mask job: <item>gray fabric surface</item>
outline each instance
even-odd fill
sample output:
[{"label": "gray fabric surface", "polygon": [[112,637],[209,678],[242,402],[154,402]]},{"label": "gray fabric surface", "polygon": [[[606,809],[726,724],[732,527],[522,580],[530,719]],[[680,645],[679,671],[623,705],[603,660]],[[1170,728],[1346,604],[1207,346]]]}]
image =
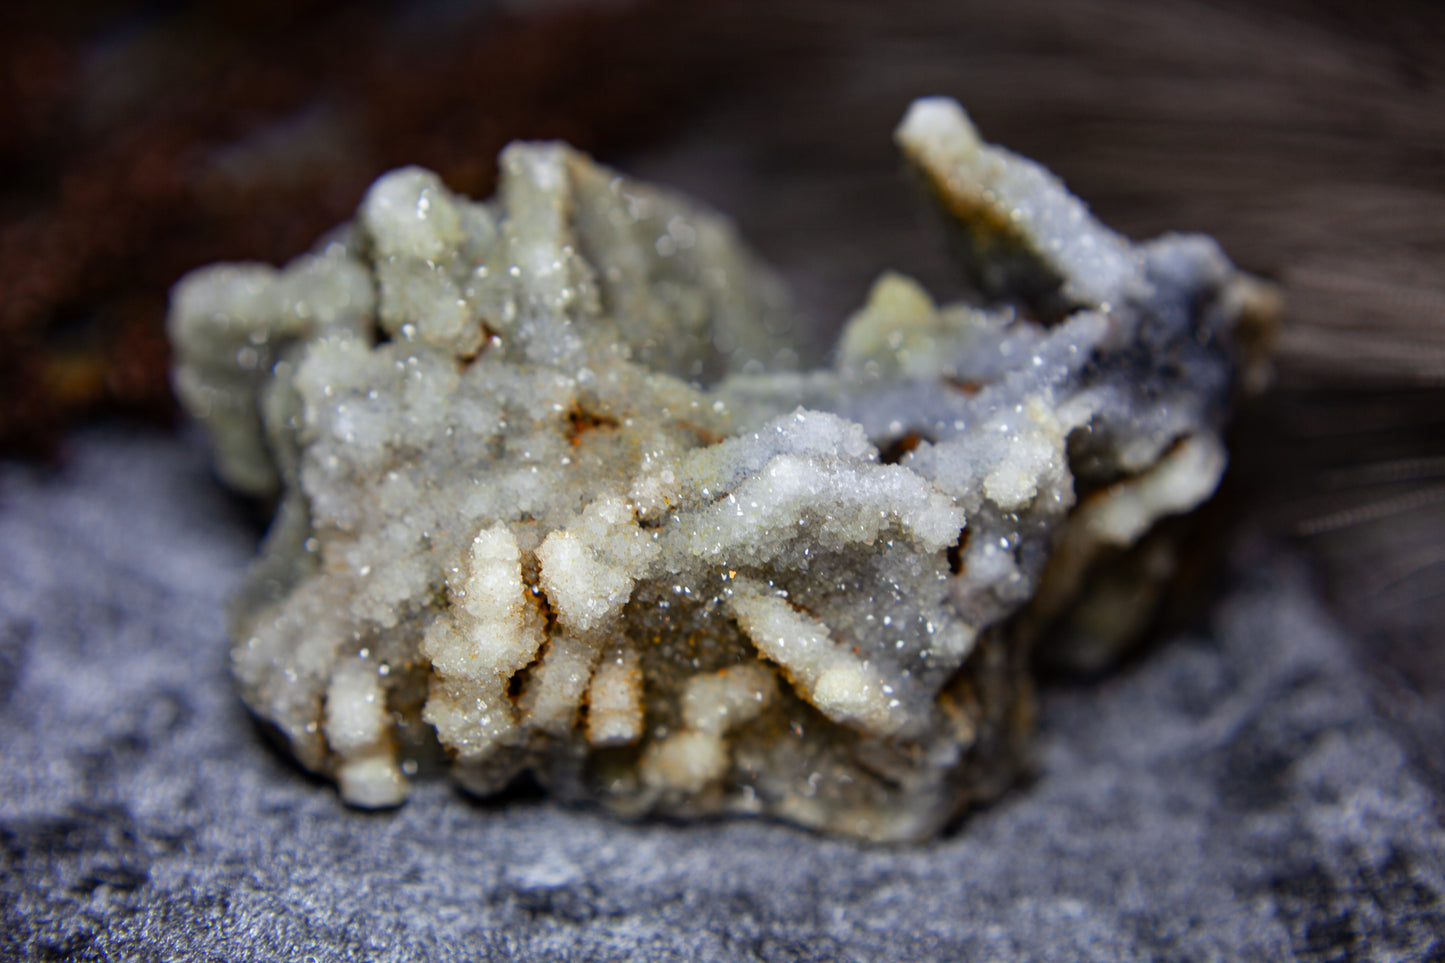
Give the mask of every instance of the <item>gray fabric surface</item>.
[{"label": "gray fabric surface", "polygon": [[1198,633],[1174,639],[1105,681],[1046,692],[1034,779],[932,846],[871,848],[761,822],[633,825],[527,798],[478,804],[438,782],[422,785],[406,807],[392,814],[358,814],[268,748],[231,692],[221,610],[253,549],[254,533],[210,478],[203,451],[188,441],[113,429],[82,434],[59,473],[0,465],[0,956],[7,959],[386,960],[1230,960],[1445,959],[1445,837],[1425,771],[1375,702],[1375,689],[1309,591],[1300,568],[1274,550],[1241,548],[1231,589]]}]

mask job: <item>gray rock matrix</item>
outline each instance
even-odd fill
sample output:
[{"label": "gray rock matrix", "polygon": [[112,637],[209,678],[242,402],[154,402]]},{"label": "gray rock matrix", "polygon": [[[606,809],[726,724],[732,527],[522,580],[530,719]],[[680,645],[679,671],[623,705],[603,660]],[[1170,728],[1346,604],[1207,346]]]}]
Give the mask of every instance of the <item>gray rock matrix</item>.
[{"label": "gray rock matrix", "polygon": [[[346,802],[368,808],[400,804],[418,773],[445,765],[473,793],[497,793],[526,771],[562,799],[593,799],[624,815],[758,813],[871,840],[923,838],[1009,782],[1020,765],[1033,711],[1025,660],[1034,635],[1066,609],[1093,568],[1145,545],[1155,521],[1193,509],[1213,492],[1226,464],[1220,429],[1238,379],[1258,376],[1252,346],[1270,309],[1268,291],[1237,271],[1209,238],[1173,235],[1137,246],[1106,229],[1042,167],[981,141],[958,104],[931,98],[914,104],[895,137],[953,229],[980,303],[939,306],[912,280],[886,274],[844,331],[830,367],[799,371],[788,295],[715,213],[607,170],[561,144],[514,144],[503,153],[498,197],[483,203],[453,196],[431,172],[403,168],[374,184],[355,218],[287,268],[224,264],[192,273],[175,288],[170,319],[181,399],[211,434],[221,475],[243,493],[278,497],[276,522],[232,609],[233,668],[245,701],[306,767],[335,779]],[[1138,597],[1089,621],[1105,648],[1137,626]],[[1128,570],[1143,583],[1167,573],[1167,558]]]}]

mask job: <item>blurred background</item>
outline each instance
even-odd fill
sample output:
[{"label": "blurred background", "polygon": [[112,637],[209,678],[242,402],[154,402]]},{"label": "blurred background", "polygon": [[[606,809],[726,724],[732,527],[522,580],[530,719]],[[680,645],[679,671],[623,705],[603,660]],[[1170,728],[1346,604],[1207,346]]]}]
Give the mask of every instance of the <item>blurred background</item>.
[{"label": "blurred background", "polygon": [[1023,0],[736,0],[705,5],[613,0],[367,2],[244,0],[214,3],[16,1],[0,10],[0,451],[63,466],[67,433],[82,421],[117,417],[176,425],[162,324],[168,288],[185,270],[216,259],[287,260],[352,211],[368,183],[385,169],[411,162],[435,168],[456,191],[490,194],[497,150],[512,138],[563,138],[634,174],[678,186],[732,215],[751,242],[786,273],[816,327],[820,351],[885,266],[916,275],[941,298],[961,293],[938,236],[901,173],[889,133],[914,96],[946,93],[966,104],[986,137],[1048,164],[1111,225],[1136,238],[1172,229],[1211,232],[1241,266],[1279,282],[1287,299],[1273,390],[1240,414],[1231,476],[1215,516],[1223,531],[1256,531],[1295,543],[1317,563],[1321,588],[1358,636],[1361,660],[1391,696],[1386,709],[1445,785],[1445,7],[1427,2]]}]

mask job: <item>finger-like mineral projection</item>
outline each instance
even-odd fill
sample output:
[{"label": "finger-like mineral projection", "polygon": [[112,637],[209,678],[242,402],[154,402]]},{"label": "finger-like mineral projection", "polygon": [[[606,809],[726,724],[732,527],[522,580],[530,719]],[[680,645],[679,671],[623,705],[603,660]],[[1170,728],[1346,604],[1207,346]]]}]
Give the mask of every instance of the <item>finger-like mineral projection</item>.
[{"label": "finger-like mineral projection", "polygon": [[955,102],[932,98],[913,105],[896,138],[953,229],[980,303],[937,306],[915,281],[886,274],[844,332],[832,367],[799,372],[788,295],[718,216],[674,194],[630,180],[559,144],[514,144],[502,154],[499,196],[481,203],[452,195],[433,173],[410,167],[380,178],[352,221],[285,268],[223,264],[193,273],[176,286],[170,317],[181,400],[212,435],[221,476],[243,493],[279,499],[276,519],[232,613],[235,674],[247,705],[278,731],[303,765],[335,778],[346,801],[371,808],[401,803],[415,774],[446,764],[466,788],[490,794],[527,771],[564,799],[594,799],[623,814],[763,813],[866,839],[920,838],[1006,784],[1021,764],[1031,711],[1025,655],[1036,630],[1062,611],[1098,561],[1117,558],[1164,516],[1186,512],[1211,495],[1226,463],[1219,428],[1268,296],[1204,237],[1172,236],[1137,246],[1102,226],[1050,173],[981,140]]}]

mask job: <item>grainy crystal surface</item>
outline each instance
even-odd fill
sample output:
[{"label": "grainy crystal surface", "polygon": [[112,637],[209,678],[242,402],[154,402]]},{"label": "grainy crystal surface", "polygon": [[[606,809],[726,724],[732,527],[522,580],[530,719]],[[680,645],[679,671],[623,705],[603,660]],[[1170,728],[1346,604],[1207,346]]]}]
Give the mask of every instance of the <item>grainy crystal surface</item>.
[{"label": "grainy crystal surface", "polygon": [[[1269,299],[1205,237],[1171,236],[1137,246],[1104,227],[1042,167],[981,141],[957,104],[937,98],[914,104],[896,138],[951,224],[979,303],[939,306],[910,278],[885,274],[845,330],[830,367],[798,371],[788,294],[719,216],[673,194],[620,176],[561,144],[514,144],[502,154],[499,195],[481,203],[452,195],[433,173],[409,167],[374,184],[355,218],[287,268],[225,264],[193,273],[175,289],[170,319],[181,399],[211,433],[222,477],[244,493],[278,497],[277,517],[232,613],[235,675],[248,706],[279,731],[302,764],[334,778],[348,802],[374,808],[401,803],[417,773],[444,765],[471,791],[493,793],[526,771],[562,797],[598,800],[621,814],[762,813],[869,839],[920,838],[1007,783],[1021,763],[1031,709],[1025,657],[1032,636],[1067,606],[1091,569],[1140,543],[1158,519],[1190,510],[1212,494],[1226,462],[1219,434],[1246,337]],[[1097,618],[1106,635],[1138,620]]]}]

